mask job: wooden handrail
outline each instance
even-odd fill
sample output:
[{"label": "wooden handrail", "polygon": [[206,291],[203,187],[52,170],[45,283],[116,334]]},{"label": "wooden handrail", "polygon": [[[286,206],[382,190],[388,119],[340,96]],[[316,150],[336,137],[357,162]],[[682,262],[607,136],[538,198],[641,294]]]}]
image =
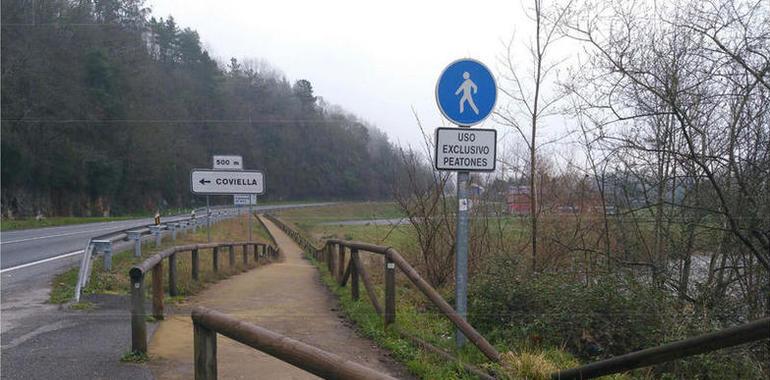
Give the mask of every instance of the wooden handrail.
[{"label": "wooden handrail", "polygon": [[725,329],[715,332],[697,336],[651,348],[629,353],[578,367],[556,372],[551,375],[551,379],[557,380],[576,379],[587,379],[622,372],[657,364],[750,342],[770,338],[770,316],[744,325]]},{"label": "wooden handrail", "polygon": [[[394,248],[362,242],[337,239],[327,239],[322,249],[330,249],[335,245],[346,247],[352,250],[364,251],[384,255],[386,259],[392,261],[407,277],[461,332],[489,359],[495,362],[499,362],[500,358],[499,354],[495,348],[451,307],[436,290],[431,287],[420,275]],[[319,250],[305,239],[301,234],[291,228],[279,219],[271,215],[265,216],[296,241],[300,241],[302,246],[310,246],[305,250],[312,251]],[[370,286],[368,276],[359,261],[357,268],[363,279],[368,294],[379,315],[383,315],[382,307],[379,303],[373,290]],[[389,316],[393,321],[395,316]]]},{"label": "wooden handrail", "polygon": [[[764,318],[747,324],[689,338],[683,340],[614,357],[582,366],[551,373],[551,378],[555,380],[593,378],[627,371],[729,347],[770,338],[770,318]],[[491,360],[499,362],[499,355],[495,349],[463,319],[446,302],[395,249],[363,242],[337,239],[327,239],[324,248],[337,244],[350,248],[383,255],[397,265],[410,280],[415,285]],[[306,240],[300,234],[290,228],[278,219],[273,217],[273,221],[286,231],[291,231],[292,238]],[[306,242],[305,245],[313,245]]]},{"label": "wooden handrail", "polygon": [[[131,283],[131,316],[132,352],[147,353],[147,334],[145,304],[145,287],[144,280],[146,273],[152,272],[152,315],[157,319],[164,318],[163,266],[163,258],[169,258],[168,288],[170,296],[177,296],[177,277],[176,254],[184,252],[191,252],[192,264],[192,278],[198,280],[199,257],[198,250],[203,249],[213,249],[214,271],[218,271],[218,249],[222,247],[230,247],[232,253],[233,246],[240,246],[244,248],[243,255],[244,264],[248,262],[246,247],[253,246],[255,254],[258,246],[271,257],[277,257],[281,252],[271,245],[256,241],[233,241],[175,246],[162,251],[133,266],[129,271]],[[233,259],[230,264],[235,264]]]},{"label": "wooden handrail", "polygon": [[395,380],[391,376],[374,370],[342,357],[307,344],[279,334],[254,324],[238,320],[224,313],[198,306],[193,309],[191,315],[194,324],[195,378],[201,380],[207,380],[216,379],[217,374],[216,351],[216,333],[221,334],[258,350],[308,372],[326,379],[370,379]]}]

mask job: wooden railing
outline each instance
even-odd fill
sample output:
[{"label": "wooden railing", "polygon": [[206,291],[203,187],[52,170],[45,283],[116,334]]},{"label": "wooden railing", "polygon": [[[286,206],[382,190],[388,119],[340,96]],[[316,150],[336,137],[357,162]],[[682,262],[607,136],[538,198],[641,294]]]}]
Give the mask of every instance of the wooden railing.
[{"label": "wooden railing", "polygon": [[[492,361],[499,362],[499,356],[496,350],[449,306],[433,288],[392,248],[361,242],[329,239],[322,248],[317,248],[300,233],[273,216],[265,215],[291,237],[309,254],[317,260],[325,263],[329,271],[343,287],[350,279],[353,298],[358,299],[358,285],[357,274],[362,277],[368,295],[377,313],[383,316],[386,327],[395,322],[395,280],[393,267],[397,266],[439,309],[448,318]],[[770,318],[764,318],[747,324],[693,337],[679,341],[618,356],[574,368],[557,371],[549,376],[554,380],[577,379],[585,379],[623,372],[738,345],[770,338]],[[365,268],[360,263],[359,250],[386,255],[385,279],[385,304],[384,309],[380,304]],[[465,365],[466,369],[481,377],[490,377],[474,367]],[[351,259],[346,269],[344,265],[346,255],[345,248],[351,251]],[[427,345],[428,350],[436,351],[435,347]],[[417,339],[418,344],[425,343]],[[439,350],[439,354],[447,355]]]},{"label": "wooden railing", "polygon": [[235,247],[241,247],[243,264],[248,264],[249,252],[249,247],[252,247],[253,258],[256,263],[266,263],[280,256],[280,252],[275,246],[253,241],[244,242],[225,242],[177,246],[166,249],[148,258],[130,269],[129,273],[131,284],[131,314],[132,352],[147,353],[147,336],[145,302],[145,285],[144,280],[146,273],[152,271],[152,316],[159,320],[164,317],[164,283],[163,262],[167,258],[168,270],[168,295],[173,296],[178,296],[177,281],[178,277],[177,268],[177,254],[189,252],[191,256],[191,279],[196,281],[200,280],[200,250],[212,249],[212,265],[214,273],[220,271],[219,249],[228,248],[230,267],[236,267],[236,256]]},{"label": "wooden railing", "polygon": [[327,379],[346,379],[355,380],[362,379],[385,380],[396,380],[390,376],[341,357],[250,323],[238,320],[230,316],[217,311],[201,307],[197,307],[192,310],[191,317],[193,322],[194,340],[195,380],[213,380],[217,378],[217,333],[249,346],[317,376]]},{"label": "wooden railing", "polygon": [[[271,215],[265,216],[274,223],[287,234],[310,255],[320,262],[325,263],[329,271],[340,285],[345,286],[350,281],[351,296],[355,300],[359,299],[359,276],[363,283],[367,295],[375,310],[383,319],[386,328],[396,322],[396,292],[395,285],[396,267],[441,311],[490,361],[499,362],[499,354],[495,348],[450,306],[443,298],[394,248],[362,242],[333,239],[326,240],[323,247],[317,248],[301,234],[280,220]],[[367,252],[383,255],[385,259],[384,271],[385,289],[384,305],[380,303],[370,276],[360,257],[360,252]],[[347,251],[350,251],[350,260],[346,261]],[[474,371],[472,367],[467,369]]]},{"label": "wooden railing", "polygon": [[739,326],[725,329],[711,333],[689,338],[679,341],[614,357],[582,366],[556,372],[550,375],[552,380],[580,379],[589,379],[611,374],[625,372],[635,369],[662,363],[690,356],[709,352],[750,342],[770,338],[770,318],[764,318],[753,322]]}]

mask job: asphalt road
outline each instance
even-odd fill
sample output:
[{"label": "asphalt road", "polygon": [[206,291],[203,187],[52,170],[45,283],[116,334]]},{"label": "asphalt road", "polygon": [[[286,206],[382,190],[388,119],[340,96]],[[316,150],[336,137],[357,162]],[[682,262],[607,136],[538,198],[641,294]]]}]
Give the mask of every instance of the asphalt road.
[{"label": "asphalt road", "polygon": [[151,218],[120,221],[62,226],[4,232],[0,233],[0,268],[5,269],[75,251],[83,250],[86,242],[89,238],[133,227],[146,225],[153,222]]},{"label": "asphalt road", "polygon": [[[73,311],[66,306],[47,303],[52,279],[56,274],[79,264],[85,244],[89,238],[151,223],[151,218],[122,221],[64,226],[5,232],[0,234],[0,329],[0,376],[5,379],[79,379],[83,378],[96,379],[150,379],[152,374],[143,366],[119,362],[120,357],[130,349],[130,318],[127,298],[123,296],[94,296],[85,298],[96,306],[92,311]],[[273,206],[259,206],[254,209],[262,212],[272,209],[323,205],[322,203]],[[131,242],[122,242],[113,247],[115,251],[130,248]]]}]

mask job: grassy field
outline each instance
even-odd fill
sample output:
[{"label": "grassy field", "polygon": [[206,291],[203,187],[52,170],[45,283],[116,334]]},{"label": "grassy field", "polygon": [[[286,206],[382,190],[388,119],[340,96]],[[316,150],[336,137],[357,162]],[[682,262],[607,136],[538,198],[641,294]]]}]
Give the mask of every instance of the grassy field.
[{"label": "grassy field", "polygon": [[308,207],[284,210],[278,212],[285,221],[294,221],[309,225],[315,225],[340,221],[355,220],[384,219],[399,218],[405,216],[395,202],[357,202],[355,203],[341,203],[329,206],[317,207]]},{"label": "grassy field", "polygon": [[[153,242],[147,242],[142,246],[142,258],[135,258],[132,250],[118,252],[113,255],[112,270],[104,272],[102,257],[97,258],[94,262],[92,274],[88,286],[83,290],[84,294],[129,294],[128,270],[134,265],[162,250],[177,245],[204,243],[208,240],[205,228],[199,228],[197,232],[179,233],[176,242],[167,237],[160,248],[155,248]],[[200,250],[200,281],[192,281],[190,252],[186,252],[178,255],[177,260],[178,281],[177,288],[181,297],[195,294],[207,284],[240,272],[247,270],[256,266],[252,255],[247,266],[242,265],[242,248],[238,246],[235,249],[236,255],[235,266],[230,267],[227,249],[220,249],[219,258],[220,272],[214,273],[212,265],[212,250]],[[212,241],[243,241],[248,239],[248,223],[244,216],[239,218],[228,220],[215,224],[212,228]],[[65,303],[72,299],[78,274],[78,268],[73,268],[55,277],[50,296],[50,303]],[[255,221],[252,224],[253,239],[267,243],[271,242],[269,236],[259,222]],[[148,295],[151,294],[151,282],[148,281]],[[168,287],[166,281],[163,287]]]}]

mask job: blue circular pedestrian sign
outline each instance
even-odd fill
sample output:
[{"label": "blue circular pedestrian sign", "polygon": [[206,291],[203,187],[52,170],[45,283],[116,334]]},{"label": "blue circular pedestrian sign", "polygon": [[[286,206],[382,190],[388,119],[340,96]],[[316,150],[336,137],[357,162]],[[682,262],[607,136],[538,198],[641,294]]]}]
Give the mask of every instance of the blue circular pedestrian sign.
[{"label": "blue circular pedestrian sign", "polygon": [[440,75],[436,88],[436,97],[439,108],[444,116],[452,122],[462,126],[468,126],[476,124],[484,120],[492,111],[496,102],[497,94],[497,88],[495,80],[489,69],[479,61],[472,59],[460,59],[449,64]]}]

